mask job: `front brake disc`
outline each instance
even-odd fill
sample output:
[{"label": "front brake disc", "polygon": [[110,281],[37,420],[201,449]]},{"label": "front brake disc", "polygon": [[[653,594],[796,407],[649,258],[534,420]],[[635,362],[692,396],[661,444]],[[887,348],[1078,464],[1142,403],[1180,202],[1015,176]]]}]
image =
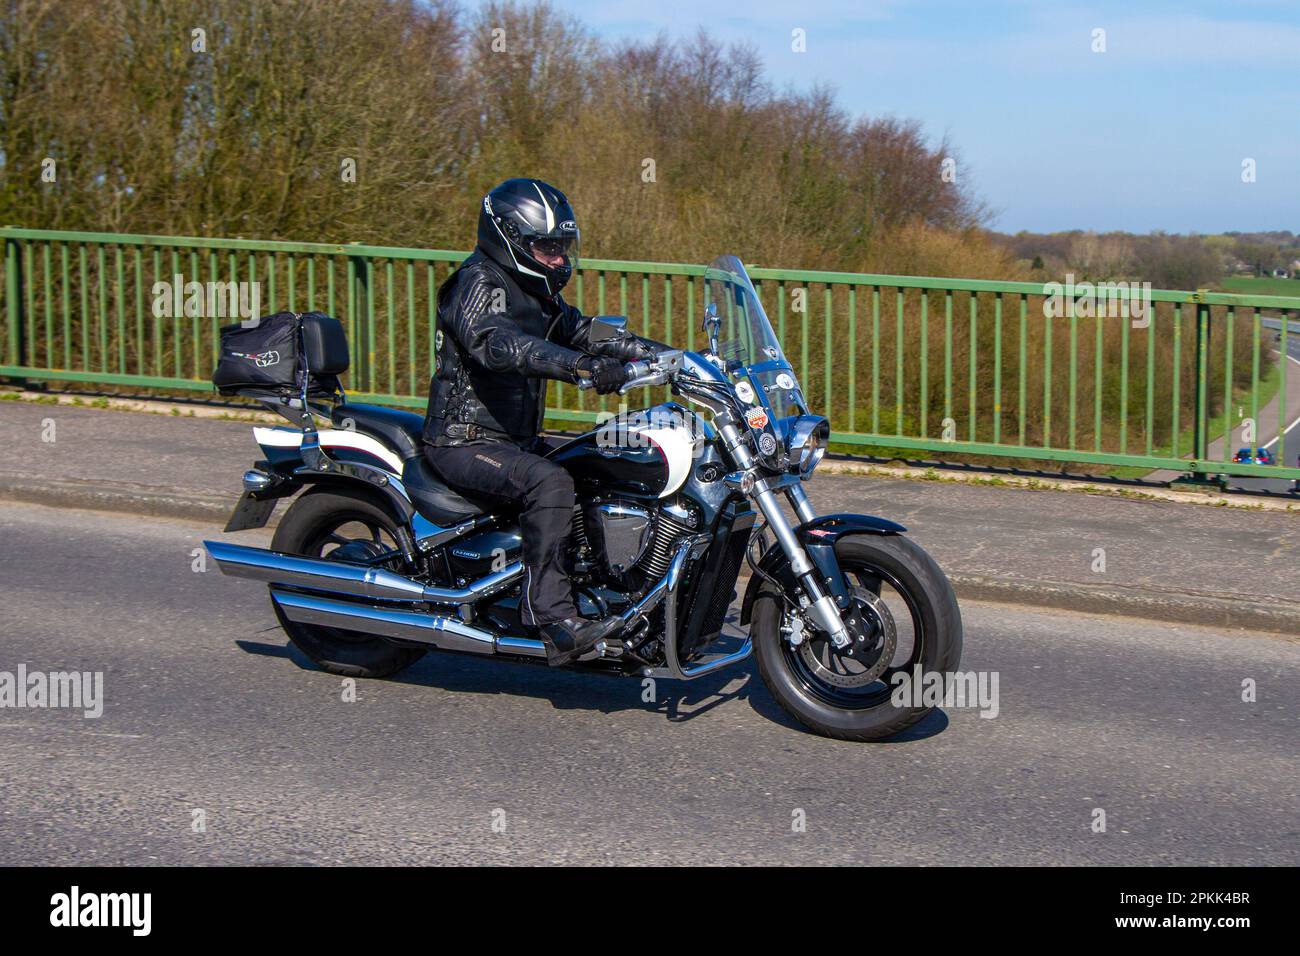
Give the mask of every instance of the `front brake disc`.
[{"label": "front brake disc", "polygon": [[799,645],[798,652],[805,663],[816,676],[832,685],[840,687],[859,687],[872,683],[885,671],[891,662],[897,647],[897,629],[895,620],[887,605],[881,597],[864,588],[855,587],[850,590],[864,617],[874,620],[877,625],[875,640],[865,650],[877,655],[869,666],[858,659],[840,653],[829,639],[820,635],[805,640]]}]

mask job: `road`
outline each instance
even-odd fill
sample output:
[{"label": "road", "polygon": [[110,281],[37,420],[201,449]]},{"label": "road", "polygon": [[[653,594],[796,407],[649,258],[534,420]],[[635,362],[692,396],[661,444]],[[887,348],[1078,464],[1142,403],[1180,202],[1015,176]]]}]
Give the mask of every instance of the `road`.
[{"label": "road", "polygon": [[[1284,439],[1278,464],[1284,466],[1300,465],[1300,415],[1294,415],[1282,428]],[[1289,322],[1290,328],[1287,339],[1288,372],[1288,394],[1294,396],[1300,382],[1300,337],[1300,326]],[[1291,491],[1294,486],[1293,482],[1281,479],[1235,478],[1230,480],[1230,486],[1244,489],[1285,493]],[[1263,444],[1277,455],[1279,451],[1279,431],[1275,418],[1272,424],[1265,425],[1264,429],[1269,439]],[[1277,331],[1281,326],[1280,321],[1265,319],[1261,323],[1264,327]],[[1293,396],[1288,404],[1293,405],[1296,400]],[[1270,404],[1274,410],[1277,404]]]},{"label": "road", "polygon": [[[1300,453],[1300,327],[1292,322],[1293,333],[1288,335],[1286,376],[1287,390],[1286,410],[1279,415],[1281,395],[1276,395],[1259,410],[1258,426],[1256,443],[1272,450],[1276,455],[1281,451],[1279,464],[1294,466]],[[1238,424],[1232,431],[1230,441],[1226,445],[1221,431],[1208,437],[1207,457],[1212,460],[1227,460],[1240,448],[1251,444],[1245,439],[1242,425]],[[1228,476],[1228,487],[1236,489],[1288,493],[1294,488],[1291,480]],[[1169,482],[1180,476],[1179,472],[1163,469],[1150,472],[1146,477],[1150,481]],[[1262,326],[1276,333],[1280,328],[1280,321],[1263,319]],[[1279,450],[1279,432],[1286,437]],[[1238,411],[1247,416],[1250,410],[1243,406]],[[1280,350],[1273,348],[1273,354],[1280,357]],[[1269,347],[1280,343],[1280,336]]]},{"label": "road", "polygon": [[[432,654],[396,680],[359,682],[356,702],[344,702],[340,679],[316,670],[284,643],[259,585],[192,570],[192,551],[213,529],[196,523],[4,503],[0,517],[8,558],[0,567],[5,604],[0,671],[102,670],[106,703],[98,720],[65,710],[0,709],[0,864],[393,864],[436,863],[1289,864],[1300,863],[1296,736],[1300,644],[1201,628],[968,603],[964,667],[999,674],[998,715],[955,707],[928,720],[903,740],[867,746],[808,735],[782,716],[751,666],[689,684],[660,681],[655,702],[643,703],[641,682]],[[1257,682],[1257,703],[1240,699],[1244,679]],[[1106,833],[1092,832],[1095,808],[1106,813]],[[204,832],[194,832],[195,810],[204,810]]]}]

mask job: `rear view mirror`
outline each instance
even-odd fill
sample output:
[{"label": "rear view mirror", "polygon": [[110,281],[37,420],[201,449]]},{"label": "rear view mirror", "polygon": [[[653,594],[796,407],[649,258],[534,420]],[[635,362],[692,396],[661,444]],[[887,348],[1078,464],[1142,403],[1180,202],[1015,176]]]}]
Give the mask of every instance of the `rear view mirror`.
[{"label": "rear view mirror", "polygon": [[597,343],[624,337],[626,333],[627,319],[623,316],[595,316],[591,318],[589,327],[588,338],[591,343]]},{"label": "rear view mirror", "polygon": [[710,303],[705,307],[702,328],[709,340],[711,350],[716,354],[718,350],[718,333],[721,326],[721,322],[715,303]]}]

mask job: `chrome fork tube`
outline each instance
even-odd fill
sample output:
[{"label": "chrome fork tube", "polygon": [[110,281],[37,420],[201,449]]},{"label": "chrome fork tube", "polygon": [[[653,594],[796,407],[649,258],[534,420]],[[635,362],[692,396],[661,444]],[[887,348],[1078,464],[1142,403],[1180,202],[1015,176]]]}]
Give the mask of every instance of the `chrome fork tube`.
[{"label": "chrome fork tube", "polygon": [[792,568],[797,577],[802,578],[814,571],[814,566],[799,542],[776,495],[770,489],[756,493],[753,497],[763,514],[768,526],[774,533],[782,549],[790,559]]},{"label": "chrome fork tube", "polygon": [[816,518],[817,514],[810,501],[802,482],[791,486],[787,489],[787,495],[797,515],[802,523],[807,523]]},{"label": "chrome fork tube", "polygon": [[[770,490],[754,492],[753,497],[783,551],[790,560],[792,570],[804,589],[809,602],[806,612],[815,624],[829,636],[836,647],[844,647],[852,641],[834,599],[824,590],[811,561],[795,534],[775,493]],[[743,470],[748,471],[754,467],[754,459],[734,422],[729,421],[719,426],[719,431],[736,464]]]}]

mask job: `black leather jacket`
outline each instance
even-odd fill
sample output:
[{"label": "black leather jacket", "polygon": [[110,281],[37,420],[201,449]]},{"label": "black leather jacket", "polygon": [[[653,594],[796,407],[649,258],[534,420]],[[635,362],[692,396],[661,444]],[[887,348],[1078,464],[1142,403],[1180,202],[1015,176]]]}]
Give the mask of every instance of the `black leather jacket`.
[{"label": "black leather jacket", "polygon": [[593,344],[589,341],[590,319],[557,295],[545,300],[524,292],[506,271],[477,249],[439,289],[435,341],[436,357],[424,430],[424,441],[439,446],[507,440],[523,447],[533,442],[543,424],[547,378],[575,384],[577,362],[585,355],[606,355],[625,362],[650,357],[652,349],[634,335]]}]

